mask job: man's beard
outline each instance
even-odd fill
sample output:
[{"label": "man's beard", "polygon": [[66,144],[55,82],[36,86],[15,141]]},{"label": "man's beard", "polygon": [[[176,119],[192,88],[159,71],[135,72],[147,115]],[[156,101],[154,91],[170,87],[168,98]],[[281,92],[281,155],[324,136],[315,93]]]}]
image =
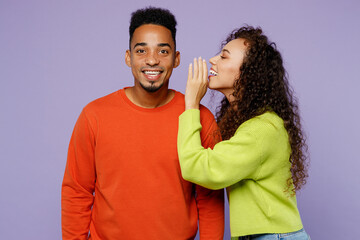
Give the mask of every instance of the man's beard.
[{"label": "man's beard", "polygon": [[140,82],[141,87],[145,90],[149,92],[155,92],[157,91],[162,87],[164,83],[160,84],[159,86],[155,86],[154,82],[155,83],[156,82],[150,81],[150,86],[146,86],[144,85]]}]

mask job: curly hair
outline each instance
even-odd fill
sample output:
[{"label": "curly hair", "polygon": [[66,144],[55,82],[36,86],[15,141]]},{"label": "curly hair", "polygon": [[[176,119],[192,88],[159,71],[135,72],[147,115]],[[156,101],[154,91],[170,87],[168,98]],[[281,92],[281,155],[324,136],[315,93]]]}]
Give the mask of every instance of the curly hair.
[{"label": "curly hair", "polygon": [[130,45],[133,35],[133,34],[137,28],[145,24],[153,24],[162,26],[170,30],[172,35],[173,40],[176,47],[176,28],[177,22],[174,15],[169,11],[170,10],[160,8],[152,7],[150,5],[150,7],[139,9],[131,14],[131,17],[129,29],[129,49],[131,49]]},{"label": "curly hair", "polygon": [[288,133],[291,149],[291,153],[289,161],[291,162],[291,177],[288,179],[286,191],[291,189],[294,195],[306,183],[307,173],[307,147],[301,127],[300,119],[297,101],[293,95],[293,91],[289,85],[287,74],[283,66],[283,61],[281,55],[277,49],[275,43],[269,41],[267,37],[263,34],[261,28],[254,28],[250,26],[245,26],[233,31],[222,44],[222,47],[232,40],[240,38],[244,39],[247,46],[247,52],[243,62],[240,68],[240,74],[234,83],[232,96],[236,99],[230,103],[225,96],[217,110],[216,117],[223,140],[227,140],[233,136],[237,128],[244,122],[267,111],[273,111],[283,119],[284,126]]}]

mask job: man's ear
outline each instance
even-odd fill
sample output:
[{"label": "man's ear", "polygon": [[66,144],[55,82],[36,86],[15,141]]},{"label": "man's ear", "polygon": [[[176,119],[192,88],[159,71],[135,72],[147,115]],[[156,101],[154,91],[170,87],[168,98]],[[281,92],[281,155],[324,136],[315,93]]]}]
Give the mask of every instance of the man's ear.
[{"label": "man's ear", "polygon": [[130,50],[126,50],[125,57],[125,62],[127,66],[131,67],[131,54]]},{"label": "man's ear", "polygon": [[174,68],[178,67],[180,64],[180,52],[178,51],[176,51],[175,56],[174,64]]}]

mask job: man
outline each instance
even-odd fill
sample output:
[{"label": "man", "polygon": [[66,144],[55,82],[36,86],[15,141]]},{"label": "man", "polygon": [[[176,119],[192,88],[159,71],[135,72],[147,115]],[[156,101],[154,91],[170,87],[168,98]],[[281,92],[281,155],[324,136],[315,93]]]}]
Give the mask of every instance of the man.
[{"label": "man", "polygon": [[[62,227],[63,239],[111,239],[167,239],[176,240],[195,239],[198,220],[201,239],[222,239],[224,226],[223,207],[223,191],[213,191],[196,186],[184,180],[181,176],[176,146],[178,117],[184,110],[184,97],[181,93],[168,89],[168,85],[172,70],[180,64],[180,54],[176,49],[176,19],[167,9],[147,8],[133,12],[130,27],[130,45],[125,57],[126,64],[131,68],[134,78],[134,86],[122,89],[92,102],[83,109],[75,126],[69,147],[68,158],[62,188]],[[216,124],[212,115],[206,108],[201,107],[202,126],[202,142],[204,147],[212,147],[215,143]]]}]

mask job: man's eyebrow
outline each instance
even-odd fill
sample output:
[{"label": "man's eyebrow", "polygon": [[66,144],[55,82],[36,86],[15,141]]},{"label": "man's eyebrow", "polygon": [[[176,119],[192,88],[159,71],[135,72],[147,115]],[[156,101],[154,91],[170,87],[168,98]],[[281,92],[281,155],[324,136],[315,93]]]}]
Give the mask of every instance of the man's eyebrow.
[{"label": "man's eyebrow", "polygon": [[138,46],[147,46],[147,43],[143,42],[139,42],[141,43],[136,43],[133,48],[134,49]]},{"label": "man's eyebrow", "polygon": [[[163,47],[170,47],[168,48],[172,49],[170,44],[166,43],[160,43],[156,46]],[[138,46],[147,46],[148,44],[144,42],[139,42],[141,43],[136,43],[133,48],[134,49]]]},{"label": "man's eyebrow", "polygon": [[170,48],[171,50],[171,48],[170,44],[166,43],[161,43],[157,45],[160,47],[166,47],[166,46]]},{"label": "man's eyebrow", "polygon": [[225,49],[222,49],[222,52],[228,52],[226,53],[231,54],[229,50]]}]

